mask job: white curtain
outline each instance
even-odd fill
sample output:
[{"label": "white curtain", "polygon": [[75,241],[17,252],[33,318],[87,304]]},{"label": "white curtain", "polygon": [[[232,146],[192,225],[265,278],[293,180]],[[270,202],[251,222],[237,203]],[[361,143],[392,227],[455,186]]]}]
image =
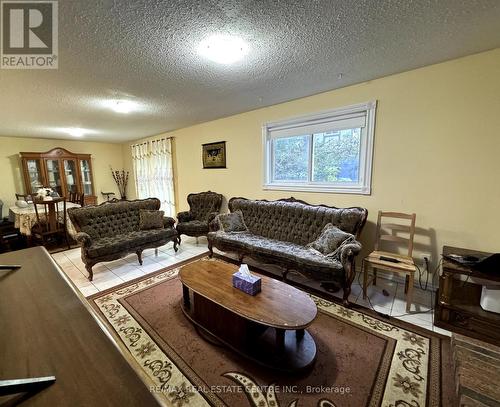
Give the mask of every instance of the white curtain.
[{"label": "white curtain", "polygon": [[171,138],[143,142],[142,144],[131,145],[137,193],[139,198],[157,197],[161,202],[161,210],[165,211],[165,216],[175,216],[174,182],[173,177],[172,159]]}]

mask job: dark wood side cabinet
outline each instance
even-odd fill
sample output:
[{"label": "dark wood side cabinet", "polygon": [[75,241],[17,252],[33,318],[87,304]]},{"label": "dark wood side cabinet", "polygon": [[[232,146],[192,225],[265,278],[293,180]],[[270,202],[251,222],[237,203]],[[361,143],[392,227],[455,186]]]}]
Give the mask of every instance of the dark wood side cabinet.
[{"label": "dark wood side cabinet", "polygon": [[[442,273],[439,280],[439,290],[436,298],[434,324],[445,329],[495,344],[500,344],[500,314],[483,310],[480,303],[482,284],[500,282],[500,274],[487,274],[479,272],[471,268],[443,258]],[[487,253],[452,247],[443,246],[443,254],[476,255],[487,255]]]},{"label": "dark wood side cabinet", "polygon": [[[0,323],[1,329],[0,352],[0,380],[55,376],[56,382],[22,402],[21,406],[158,406],[158,402],[139,376],[142,372],[132,359],[112,338],[98,322],[99,318],[58,267],[43,247],[36,247],[0,255],[0,264],[20,264],[21,268],[14,271],[0,270]],[[0,405],[9,405],[5,399],[12,396],[0,396]]]},{"label": "dark wood side cabinet", "polygon": [[85,205],[96,204],[97,200],[94,189],[91,155],[74,153],[68,151],[62,148],[56,148],[46,152],[20,152],[26,194],[32,194],[42,187],[49,187],[55,190],[62,196],[69,197],[70,192],[85,193]]}]

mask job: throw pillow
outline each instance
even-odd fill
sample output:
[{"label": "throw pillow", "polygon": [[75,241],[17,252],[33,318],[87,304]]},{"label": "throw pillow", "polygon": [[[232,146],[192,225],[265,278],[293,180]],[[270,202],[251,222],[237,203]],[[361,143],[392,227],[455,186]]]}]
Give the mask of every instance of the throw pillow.
[{"label": "throw pillow", "polygon": [[324,255],[328,255],[336,251],[341,244],[348,239],[353,239],[354,235],[344,232],[335,226],[330,223],[328,223],[323,229],[319,237],[314,241],[308,244],[307,247],[310,247],[318,251]]},{"label": "throw pillow", "polygon": [[218,215],[218,221],[220,230],[224,232],[240,232],[249,231],[245,223],[243,218],[243,214],[240,209],[236,211],[231,213]]},{"label": "throw pillow", "polygon": [[160,229],[164,227],[163,221],[164,215],[164,211],[156,210],[148,210],[140,209],[140,216],[139,227],[141,230]]}]

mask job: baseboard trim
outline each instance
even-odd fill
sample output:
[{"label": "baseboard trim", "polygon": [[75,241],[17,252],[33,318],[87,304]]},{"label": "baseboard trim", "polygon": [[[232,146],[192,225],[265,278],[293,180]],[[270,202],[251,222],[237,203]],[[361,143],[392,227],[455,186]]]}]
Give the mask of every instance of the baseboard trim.
[{"label": "baseboard trim", "polygon": [[[377,275],[379,277],[392,281],[403,284],[405,283],[405,278],[402,274],[389,272],[384,270],[378,270]],[[429,281],[427,286],[427,290],[437,291],[438,287],[433,281]],[[418,270],[415,276],[414,284],[414,288],[420,289],[420,286],[418,276]],[[356,274],[361,273],[361,267],[356,266]],[[422,279],[422,285],[425,286],[425,275],[423,272]],[[360,280],[362,285],[362,277],[361,275]],[[355,280],[357,282],[357,276]],[[431,276],[428,277],[431,279]]]}]

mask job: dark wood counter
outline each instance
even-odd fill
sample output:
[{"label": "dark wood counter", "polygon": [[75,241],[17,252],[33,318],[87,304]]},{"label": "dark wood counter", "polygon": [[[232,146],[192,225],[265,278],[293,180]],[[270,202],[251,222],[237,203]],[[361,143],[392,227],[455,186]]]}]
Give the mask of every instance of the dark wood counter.
[{"label": "dark wood counter", "polygon": [[[15,271],[0,271],[0,380],[50,376],[56,376],[56,382],[23,402],[22,406],[54,406],[58,405],[87,406],[154,406],[159,404],[108,334],[100,326],[90,307],[74,289],[44,248],[36,247],[0,255],[0,264],[21,264],[22,268]],[[4,396],[0,402],[6,401]]]}]

